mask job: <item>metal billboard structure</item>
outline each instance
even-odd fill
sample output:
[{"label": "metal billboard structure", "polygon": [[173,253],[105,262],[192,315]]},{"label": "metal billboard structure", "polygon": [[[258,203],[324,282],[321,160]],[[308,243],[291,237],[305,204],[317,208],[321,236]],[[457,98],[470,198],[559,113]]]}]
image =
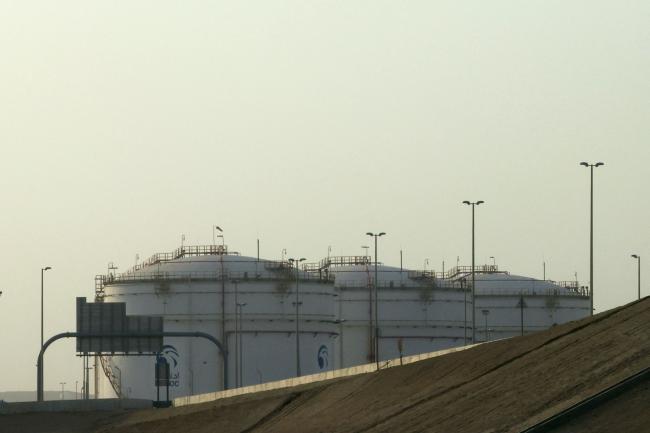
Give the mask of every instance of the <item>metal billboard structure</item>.
[{"label": "metal billboard structure", "polygon": [[154,355],[162,351],[163,337],[172,337],[201,338],[212,342],[218,349],[222,361],[224,380],[224,389],[228,389],[228,358],[226,349],[219,340],[208,333],[176,331],[164,332],[163,327],[163,321],[161,317],[140,316],[126,316],[126,303],[87,303],[85,297],[77,297],[77,332],[66,332],[55,335],[46,341],[39,352],[37,360],[37,401],[44,401],[44,355],[47,348],[57,340],[65,338],[76,338],[77,345],[77,351],[86,355],[91,354],[100,356],[106,354],[126,356],[131,355]]},{"label": "metal billboard structure", "polygon": [[87,303],[85,297],[77,297],[76,302],[76,312],[77,328],[76,349],[78,353],[99,355],[106,354],[137,355],[159,353],[162,349],[164,339],[160,336],[142,336],[146,334],[151,335],[163,333],[163,321],[162,317],[126,315],[126,306],[125,302],[113,303]]}]

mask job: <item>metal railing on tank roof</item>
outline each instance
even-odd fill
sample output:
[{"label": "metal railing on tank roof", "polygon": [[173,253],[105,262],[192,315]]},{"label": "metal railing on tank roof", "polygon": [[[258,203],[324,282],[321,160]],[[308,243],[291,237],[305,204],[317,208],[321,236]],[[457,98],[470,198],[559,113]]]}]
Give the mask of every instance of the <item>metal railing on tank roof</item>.
[{"label": "metal railing on tank roof", "polygon": [[[384,289],[421,289],[432,288],[432,285],[422,281],[418,282],[414,282],[412,278],[404,281],[394,280],[380,280],[377,288]],[[368,282],[368,280],[352,280],[350,281],[336,282],[335,286],[338,288],[347,289],[353,289],[374,287],[372,281]],[[455,281],[450,281],[436,280],[435,287],[437,289],[462,289],[461,285]]]},{"label": "metal railing on tank roof", "polygon": [[[522,295],[529,296],[552,296],[575,297],[589,297],[588,287],[582,287],[572,288],[558,286],[560,287],[536,287],[502,288],[497,287],[493,288],[483,288],[477,287],[477,293],[481,296],[491,295],[508,296],[518,296]],[[379,281],[378,288],[383,289],[394,289],[407,290],[431,288],[433,287],[422,282],[419,284],[407,280],[403,281],[390,280],[388,281]],[[436,279],[434,290],[470,290],[471,284],[462,284],[457,280],[444,280]],[[335,286],[340,289],[360,289],[369,287],[368,282],[360,280],[352,280],[354,281],[336,282]],[[525,282],[529,282],[532,280],[520,280]],[[510,283],[513,280],[506,280]]]},{"label": "metal railing on tank roof", "polygon": [[568,289],[563,291],[562,288],[536,288],[533,287],[529,288],[518,288],[520,289],[512,288],[497,288],[487,289],[477,288],[477,294],[481,296],[488,295],[507,295],[518,296],[523,294],[525,296],[551,296],[574,297],[588,297],[588,288],[584,287],[579,289],[585,289],[576,291]]},{"label": "metal railing on tank roof", "polygon": [[581,296],[589,296],[589,286],[580,286],[578,281],[558,281],[546,280],[544,281],[549,282],[557,286],[564,288],[577,294]]},{"label": "metal railing on tank roof", "polygon": [[433,279],[440,278],[440,273],[436,273],[435,271],[431,270],[432,271],[424,270],[409,270],[407,274],[408,278],[415,279]]},{"label": "metal railing on tank roof", "polygon": [[146,267],[163,262],[170,261],[185,257],[194,256],[223,255],[239,255],[239,252],[229,252],[227,245],[196,245],[192,246],[183,246],[176,249],[171,252],[161,253],[154,254],[142,262],[137,264],[130,268],[125,272],[126,274],[133,273]]},{"label": "metal railing on tank roof", "polygon": [[[466,266],[456,266],[443,273],[436,273],[441,278],[452,278],[458,275],[463,274],[471,274],[472,270],[472,266]],[[507,273],[506,271],[499,271],[498,265],[479,265],[474,267],[474,271],[477,273],[496,273],[500,272]]]},{"label": "metal railing on tank roof", "polygon": [[293,266],[291,262],[283,260],[279,261],[272,261],[268,260],[270,261],[264,261],[264,268],[268,270],[274,271],[285,270],[289,270],[293,268]]},{"label": "metal railing on tank roof", "polygon": [[371,264],[371,256],[331,256],[323,259],[316,263],[306,263],[302,265],[303,270],[310,272],[315,272],[332,267],[346,266],[363,265],[367,265]]},{"label": "metal railing on tank roof", "polygon": [[[146,282],[185,281],[220,280],[286,280],[292,281],[296,278],[295,274],[278,275],[268,274],[255,274],[254,272],[240,271],[228,271],[223,273],[216,271],[159,272],[141,272],[136,274],[132,273],[115,275],[97,275],[95,279],[96,281],[96,294],[102,294],[105,286],[123,283]],[[298,279],[301,281],[329,281],[321,276],[308,273],[299,273]]]}]

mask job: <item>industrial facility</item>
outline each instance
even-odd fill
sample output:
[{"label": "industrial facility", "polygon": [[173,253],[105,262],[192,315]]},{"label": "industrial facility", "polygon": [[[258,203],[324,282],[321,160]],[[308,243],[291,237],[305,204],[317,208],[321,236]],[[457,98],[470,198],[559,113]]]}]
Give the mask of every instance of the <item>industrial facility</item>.
[{"label": "industrial facility", "polygon": [[[96,277],[95,302],[125,302],[127,315],[162,317],[165,331],[198,331],[214,335],[227,349],[228,368],[226,372],[217,348],[208,342],[194,339],[165,338],[161,354],[170,365],[170,393],[172,398],[245,386],[465,345],[531,333],[589,315],[589,291],[576,281],[558,282],[513,275],[494,264],[477,266],[457,266],[444,272],[405,269],[374,262],[370,256],[330,256],[315,264],[286,259],[270,260],[244,256],[229,250],[226,245],[183,246],[170,253],[158,253],[123,273],[116,273],[114,268]],[[95,372],[96,397],[153,398],[156,394],[153,371],[156,360],[150,356],[98,356]]]}]

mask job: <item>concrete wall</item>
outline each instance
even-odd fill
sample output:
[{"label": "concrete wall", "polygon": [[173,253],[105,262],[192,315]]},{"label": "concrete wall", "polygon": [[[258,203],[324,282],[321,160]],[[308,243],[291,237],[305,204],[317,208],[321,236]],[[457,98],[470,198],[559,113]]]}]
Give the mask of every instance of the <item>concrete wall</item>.
[{"label": "concrete wall", "polygon": [[[176,407],[207,402],[239,395],[248,394],[271,390],[291,387],[311,383],[361,374],[370,373],[378,370],[375,363],[371,363],[343,369],[329,371],[322,373],[293,378],[245,387],[227,390],[177,398],[173,399],[173,405]],[[399,358],[380,362],[380,369],[391,368],[403,364],[407,364],[464,350],[477,345],[469,345],[434,352],[404,357],[400,360]]]}]

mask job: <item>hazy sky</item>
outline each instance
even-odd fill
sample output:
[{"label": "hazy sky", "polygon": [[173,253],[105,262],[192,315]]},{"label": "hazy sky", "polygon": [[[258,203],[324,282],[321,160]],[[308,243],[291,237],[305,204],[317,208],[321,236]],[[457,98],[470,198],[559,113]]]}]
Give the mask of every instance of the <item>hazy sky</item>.
[{"label": "hazy sky", "polygon": [[[471,213],[461,200],[486,200],[477,210],[477,262],[484,263],[493,255],[500,266],[516,274],[541,277],[544,259],[550,279],[589,281],[589,173],[579,161],[606,162],[595,174],[595,306],[599,312],[627,302],[636,297],[636,264],[629,254],[637,252],[650,270],[650,168],[650,1],[637,1],[159,1],[0,1],[0,286],[1,390],[34,389],[39,332],[40,267],[53,266],[46,274],[46,335],[75,329],[75,296],[94,296],[94,275],[105,272],[109,260],[124,270],[140,258],[179,247],[182,232],[190,245],[211,243],[213,223],[222,226],[230,249],[255,256],[255,239],[260,236],[262,257],[278,259],[282,250],[316,261],[326,255],[329,244],[334,255],[360,254],[369,230],[389,233],[380,243],[380,261],[399,265],[399,249],[404,248],[405,267],[421,268],[428,257],[434,269],[471,261]],[[81,381],[81,364],[71,341],[55,344],[47,353],[46,389]],[[650,295],[650,273],[641,288]]]}]

